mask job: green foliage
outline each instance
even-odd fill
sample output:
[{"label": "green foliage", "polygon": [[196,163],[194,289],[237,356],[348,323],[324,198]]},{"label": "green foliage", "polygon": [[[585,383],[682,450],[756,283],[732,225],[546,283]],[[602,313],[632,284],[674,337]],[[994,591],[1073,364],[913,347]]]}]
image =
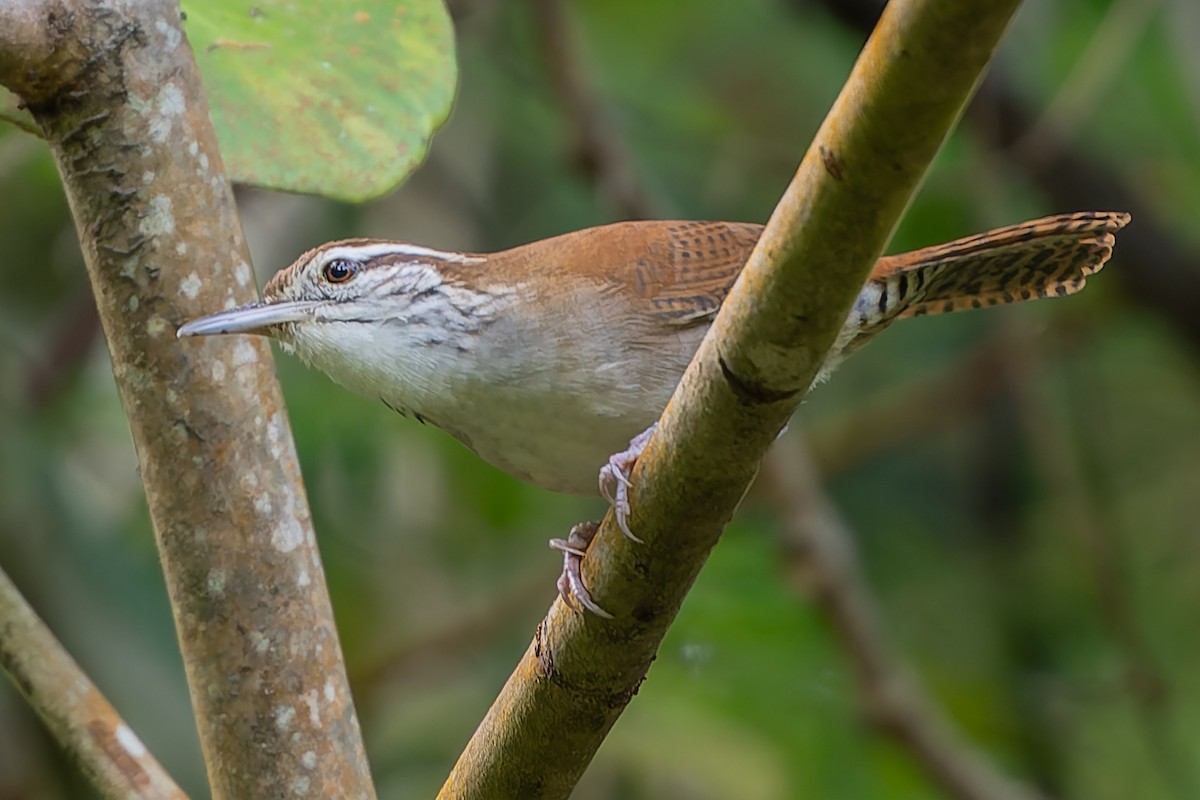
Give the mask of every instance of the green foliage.
[{"label": "green foliage", "polygon": [[[899,324],[853,359],[804,405],[797,424],[817,443],[833,498],[849,520],[891,641],[968,738],[999,766],[1065,800],[1179,800],[1200,795],[1200,649],[1196,487],[1200,473],[1200,384],[1196,349],[1148,309],[1129,303],[1120,279],[1137,267],[1118,245],[1114,262],[1070,300]],[[449,436],[403,419],[281,356],[279,364],[381,797],[432,796],[527,642],[553,595],[559,560],[543,543],[603,509],[599,500],[560,497],[528,488],[482,464]],[[100,337],[79,330],[88,289],[51,162],[27,135],[9,130],[0,138],[0,561],[191,796],[204,797],[203,776],[131,447]],[[754,493],[696,585],[639,694],[598,755],[577,797],[931,800],[942,796],[907,754],[865,726],[844,651],[812,606],[784,577],[771,509]],[[760,220],[769,212],[852,62],[860,37],[806,3],[594,0],[566,5],[583,74],[661,215]],[[572,158],[571,125],[554,92],[532,3],[479,3],[460,23],[461,96],[428,161],[394,196],[353,209],[318,199],[248,193],[244,221],[262,280],[321,239],[377,234],[459,249],[491,249],[616,218],[620,212]],[[1152,200],[1167,221],[1200,217],[1200,148],[1179,40],[1165,16],[1153,19],[1075,130],[1072,146]],[[952,139],[898,233],[893,249],[912,248],[1056,210],[1030,177],[968,128]],[[1034,110],[1050,104],[1109,8],[1095,0],[1029,4],[992,72],[1012,77]],[[0,745],[0,785],[15,797],[75,797],[36,720],[1,682]],[[1016,371],[999,382],[970,372],[974,358],[999,344]],[[194,3],[186,29],[202,64],[208,42],[254,32],[200,36],[209,3]],[[1146,653],[1134,651],[1110,617],[1114,589],[1123,597]],[[1148,703],[1131,676],[1140,656],[1154,666],[1166,690]],[[425,137],[448,103],[448,85],[435,101],[393,96],[387,102],[425,104]],[[1117,564],[1115,584],[1097,580],[1096,557],[1108,549]],[[262,53],[213,50],[249,73]],[[1103,527],[1079,527],[1072,491]],[[1047,445],[1069,455],[1066,478],[1047,457]],[[350,52],[343,37],[310,64]],[[376,60],[362,79],[397,77]],[[1196,236],[1181,224],[1169,229],[1181,244]],[[39,395],[30,389],[43,373],[55,377]],[[320,53],[320,36],[300,49]]]},{"label": "green foliage", "polygon": [[448,115],[455,84],[453,30],[441,0],[367,0],[355,3],[224,0],[184,0],[185,29],[205,82],[226,168],[234,180],[259,186],[355,201],[376,197],[394,189],[424,157],[430,136]]}]

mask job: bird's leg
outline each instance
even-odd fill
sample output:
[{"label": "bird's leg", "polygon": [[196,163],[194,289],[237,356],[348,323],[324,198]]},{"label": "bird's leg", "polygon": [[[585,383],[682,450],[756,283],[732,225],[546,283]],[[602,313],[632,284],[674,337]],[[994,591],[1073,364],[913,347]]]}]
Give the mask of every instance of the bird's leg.
[{"label": "bird's leg", "polygon": [[593,601],[583,581],[581,573],[581,563],[588,547],[601,525],[597,520],[575,524],[571,529],[566,539],[553,539],[548,542],[550,547],[563,553],[564,560],[562,573],[557,582],[558,590],[565,604],[577,611],[587,609],[598,616],[611,619],[611,615]]},{"label": "bird's leg", "polygon": [[[550,547],[563,553],[563,571],[556,585],[561,597],[568,606],[577,611],[585,609],[606,619],[613,617],[592,600],[582,578],[581,563],[600,526],[600,522],[590,521],[573,525],[566,539],[555,538],[549,541]],[[627,449],[611,456],[599,472],[599,486],[601,493],[612,506],[618,527],[632,541],[642,543],[641,539],[631,532],[627,519],[630,509],[628,494],[630,472],[657,427],[656,423],[631,439]]]},{"label": "bird's leg", "polygon": [[657,422],[630,440],[628,448],[609,457],[609,462],[601,468],[599,475],[599,485],[602,496],[612,505],[617,523],[622,532],[632,541],[642,544],[642,540],[633,534],[628,525],[627,519],[631,510],[628,497],[631,471],[657,427]]}]

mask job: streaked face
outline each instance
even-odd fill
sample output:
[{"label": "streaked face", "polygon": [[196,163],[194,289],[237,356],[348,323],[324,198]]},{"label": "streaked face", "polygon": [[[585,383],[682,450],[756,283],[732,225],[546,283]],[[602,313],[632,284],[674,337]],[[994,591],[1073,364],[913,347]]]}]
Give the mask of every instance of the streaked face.
[{"label": "streaked face", "polygon": [[298,327],[308,323],[378,321],[404,308],[402,299],[435,289],[442,282],[434,265],[440,262],[471,263],[478,258],[434,250],[405,243],[364,240],[349,240],[325,245],[308,252],[290,266],[278,272],[266,285],[260,302],[220,312],[193,320],[180,327],[178,337],[241,333],[271,336],[286,342],[295,340]]}]

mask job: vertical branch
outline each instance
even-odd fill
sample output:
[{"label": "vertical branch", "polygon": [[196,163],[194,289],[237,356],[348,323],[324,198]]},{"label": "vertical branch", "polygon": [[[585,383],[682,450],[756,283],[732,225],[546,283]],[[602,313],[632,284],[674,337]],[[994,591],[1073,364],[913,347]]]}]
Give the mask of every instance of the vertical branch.
[{"label": "vertical branch", "polygon": [[0,82],[22,97],[54,153],[76,223],[120,394],[128,416],[170,597],[214,798],[237,798],[292,795],[369,797],[373,794],[291,435],[267,344],[249,339],[177,342],[174,333],[178,323],[201,312],[255,298],[252,272],[192,53],[181,28],[179,7],[169,0],[13,0],[0,6]]}]

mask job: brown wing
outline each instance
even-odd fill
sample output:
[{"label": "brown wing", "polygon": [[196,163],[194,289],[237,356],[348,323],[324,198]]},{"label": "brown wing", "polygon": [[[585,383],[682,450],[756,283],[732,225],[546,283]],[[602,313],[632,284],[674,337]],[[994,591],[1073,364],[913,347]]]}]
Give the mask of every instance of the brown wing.
[{"label": "brown wing", "polygon": [[745,223],[699,222],[665,222],[663,231],[667,257],[660,260],[638,258],[635,273],[638,293],[648,301],[649,309],[654,316],[673,325],[684,326],[711,319],[716,313],[749,256],[761,233],[762,226]]},{"label": "brown wing", "polygon": [[712,320],[760,236],[763,226],[746,223],[674,221],[631,221],[591,228],[535,242],[492,255],[485,271],[490,276],[504,273],[514,282],[531,269],[567,281],[582,280],[605,291],[620,292],[637,306],[647,324],[666,326],[665,330]]}]

